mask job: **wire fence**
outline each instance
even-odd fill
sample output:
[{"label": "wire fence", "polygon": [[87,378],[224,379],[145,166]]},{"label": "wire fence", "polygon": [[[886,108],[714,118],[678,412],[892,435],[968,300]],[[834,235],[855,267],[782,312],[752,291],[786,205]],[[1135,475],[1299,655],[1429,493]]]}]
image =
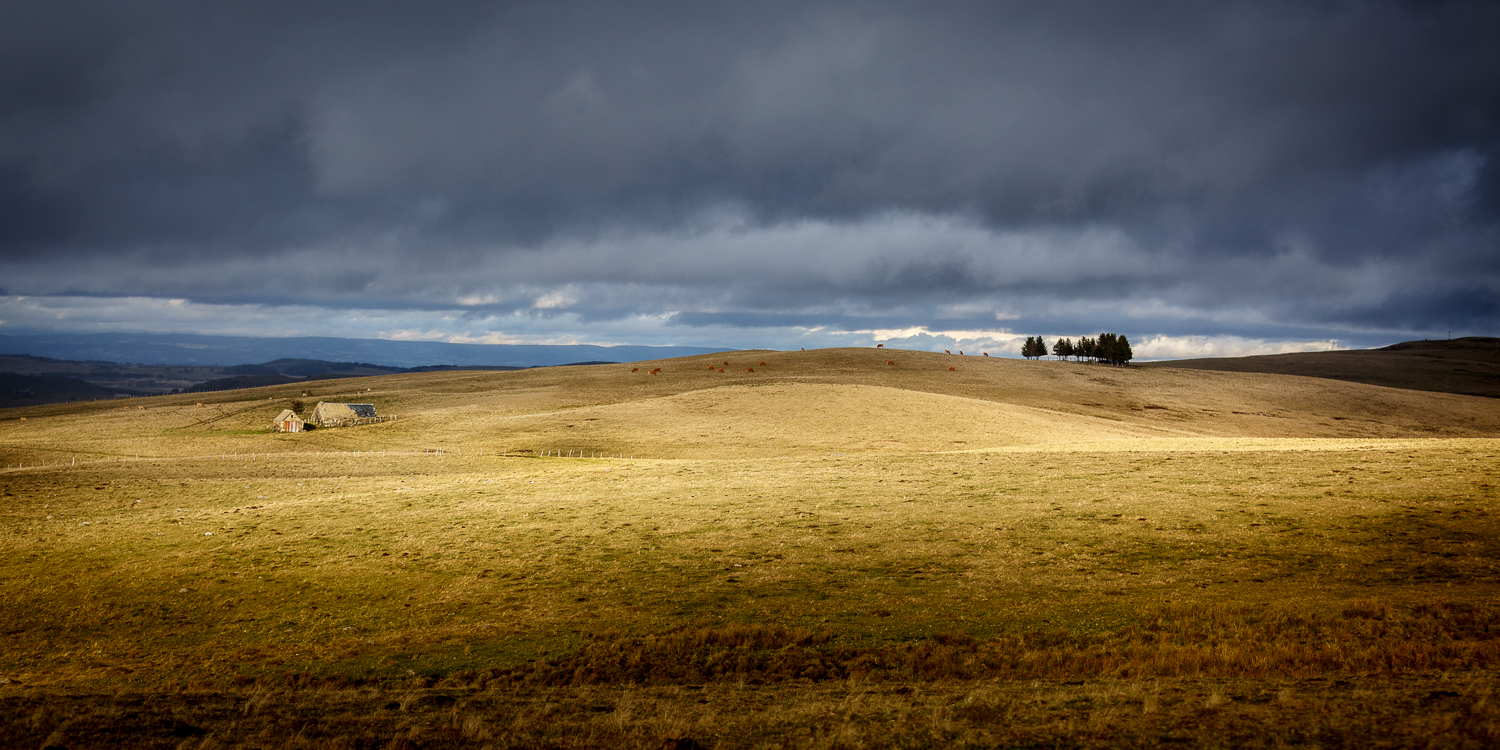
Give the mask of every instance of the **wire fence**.
[{"label": "wire fence", "polygon": [[210,454],[184,455],[136,454],[48,459],[31,462],[7,463],[2,471],[11,472],[34,470],[60,470],[79,467],[134,463],[199,461],[239,462],[244,461],[267,461],[298,458],[345,458],[362,459],[424,456],[431,457],[477,457],[507,459],[563,458],[584,459],[633,460],[639,458],[633,454],[581,449],[481,448],[469,448],[445,446],[371,450],[327,451],[222,452],[217,456]]}]

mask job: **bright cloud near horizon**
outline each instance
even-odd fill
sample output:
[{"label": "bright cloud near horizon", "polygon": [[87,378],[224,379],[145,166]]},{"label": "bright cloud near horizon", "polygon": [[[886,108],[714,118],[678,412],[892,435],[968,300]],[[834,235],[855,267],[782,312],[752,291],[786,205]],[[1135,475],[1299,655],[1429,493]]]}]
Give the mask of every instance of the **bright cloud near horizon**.
[{"label": "bright cloud near horizon", "polygon": [[1023,338],[1126,333],[1142,360],[1379,346],[1406,339],[1495,334],[1500,318],[1500,31],[1500,6],[1484,2],[1248,3],[718,2],[154,3],[64,2],[0,7],[0,333],[131,331],[516,343],[663,344],[742,348],[874,345],[1016,353]]}]

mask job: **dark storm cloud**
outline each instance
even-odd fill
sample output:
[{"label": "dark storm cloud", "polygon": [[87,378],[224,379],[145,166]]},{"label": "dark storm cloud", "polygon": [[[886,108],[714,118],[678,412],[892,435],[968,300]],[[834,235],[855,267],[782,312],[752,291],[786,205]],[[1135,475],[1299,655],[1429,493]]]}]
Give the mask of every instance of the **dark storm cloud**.
[{"label": "dark storm cloud", "polygon": [[708,3],[649,3],[9,3],[0,9],[0,265],[12,293],[168,297],[207,301],[466,311],[464,316],[572,312],[585,320],[677,312],[676,325],[886,325],[1015,319],[1068,320],[1095,304],[1148,325],[1245,327],[1245,310],[1264,328],[1494,329],[1500,280],[1500,10],[1492,3]]}]

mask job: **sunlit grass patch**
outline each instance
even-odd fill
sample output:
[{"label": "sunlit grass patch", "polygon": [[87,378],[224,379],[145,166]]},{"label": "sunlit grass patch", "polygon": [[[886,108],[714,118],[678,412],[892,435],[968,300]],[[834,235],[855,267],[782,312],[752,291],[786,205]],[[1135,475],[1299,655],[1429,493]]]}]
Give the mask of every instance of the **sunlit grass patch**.
[{"label": "sunlit grass patch", "polygon": [[273,476],[260,476],[251,463],[162,462],[147,474],[131,464],[36,476],[7,488],[8,564],[11,669],[36,662],[58,677],[78,666],[56,644],[109,640],[144,645],[111,650],[125,669],[165,631],[180,650],[275,647],[265,661],[314,671],[332,642],[401,640],[451,645],[519,639],[559,648],[594,633],[646,634],[697,622],[823,629],[845,644],[896,643],[956,632],[984,639],[1028,627],[1084,633],[1118,630],[1157,606],[1280,602],[1320,613],[1378,590],[1392,605],[1426,602],[1433,582],[1482,602],[1494,594],[1496,521],[1471,467],[1488,442],[1339,450],[948,454],[870,459],[624,462],[417,456],[284,459]]}]

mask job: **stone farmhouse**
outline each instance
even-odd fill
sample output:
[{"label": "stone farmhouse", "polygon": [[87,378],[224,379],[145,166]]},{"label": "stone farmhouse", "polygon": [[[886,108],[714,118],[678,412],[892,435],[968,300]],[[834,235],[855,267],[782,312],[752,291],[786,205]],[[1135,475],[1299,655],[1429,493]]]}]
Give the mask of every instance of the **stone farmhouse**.
[{"label": "stone farmhouse", "polygon": [[309,420],[320,427],[334,427],[351,426],[373,422],[380,421],[373,404],[360,404],[319,402],[314,409]]}]

